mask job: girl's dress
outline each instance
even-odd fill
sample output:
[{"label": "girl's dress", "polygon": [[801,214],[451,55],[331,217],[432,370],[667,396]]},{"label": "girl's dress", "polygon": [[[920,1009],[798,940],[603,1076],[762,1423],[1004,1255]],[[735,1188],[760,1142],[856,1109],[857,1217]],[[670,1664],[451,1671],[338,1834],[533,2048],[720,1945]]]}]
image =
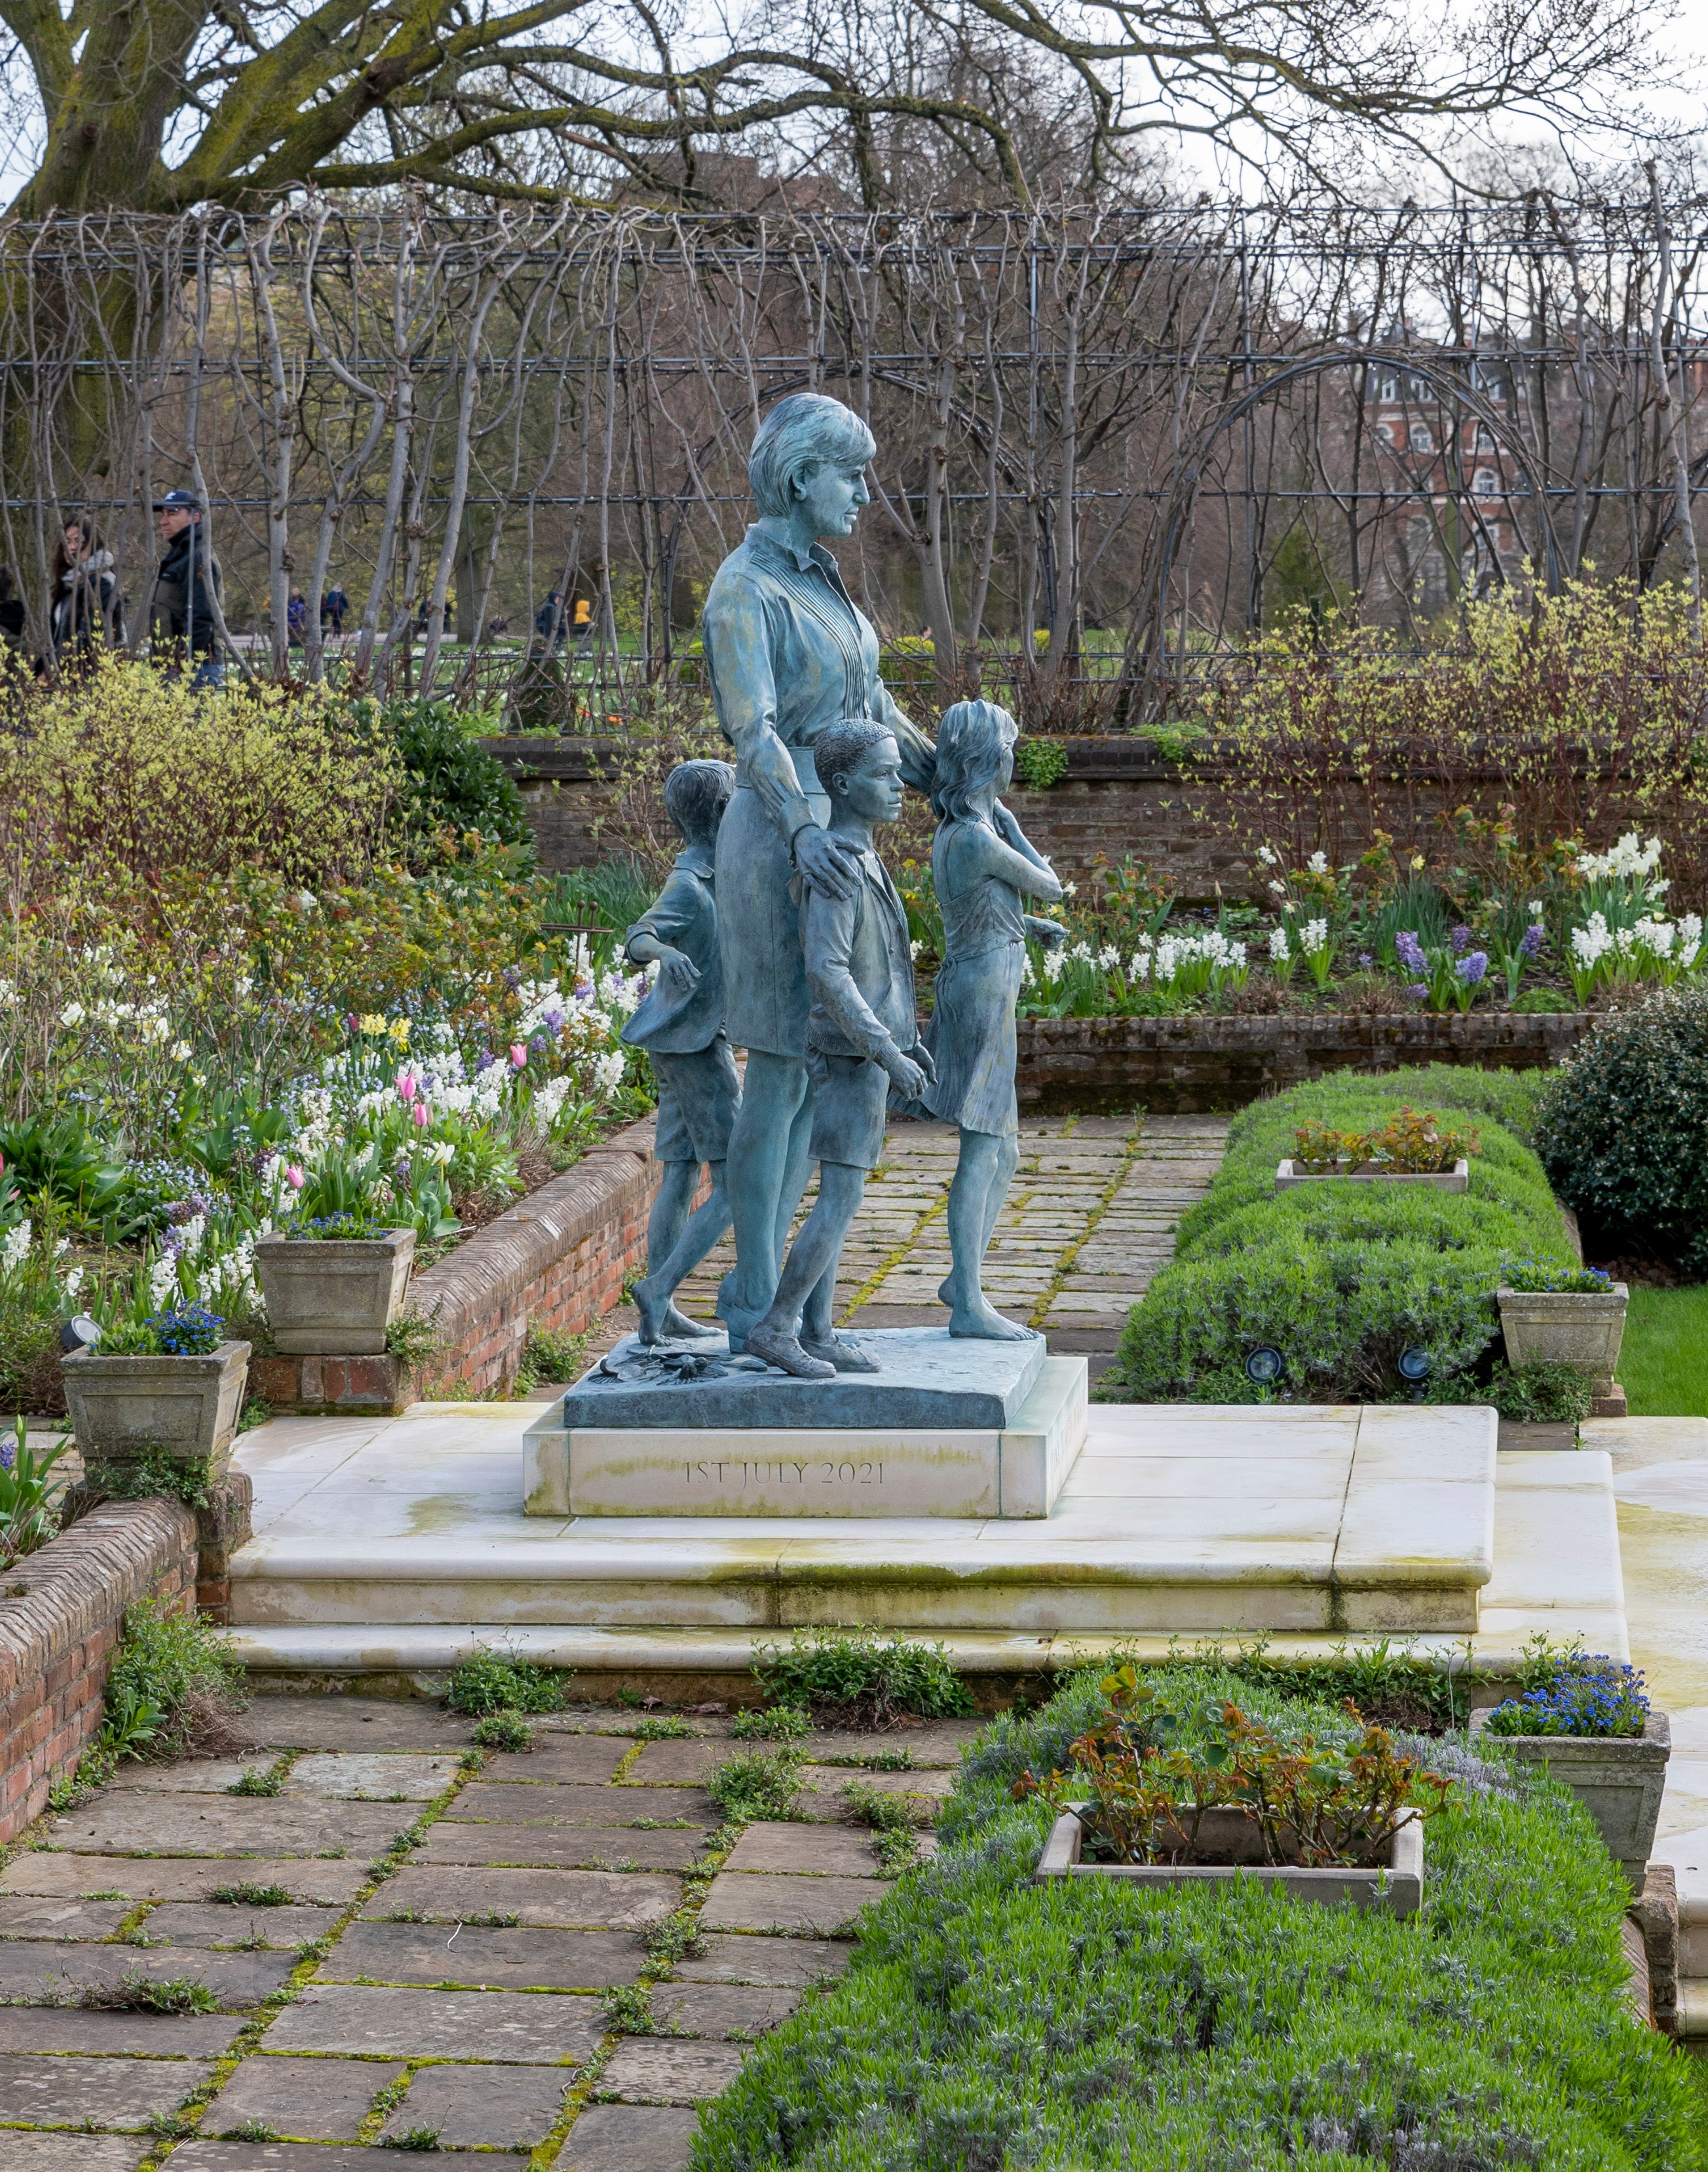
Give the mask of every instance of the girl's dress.
[{"label": "girl's dress", "polygon": [[934,1008],[925,1037],[937,1076],[922,1098],[932,1113],[970,1131],[1002,1136],[1018,1131],[1016,1009],[1025,960],[1023,912],[1020,891],[996,875],[981,874],[958,881],[954,864],[980,835],[995,840],[995,829],[981,820],[943,822],[932,842],[933,879],[943,921],[945,961],[936,981]]}]

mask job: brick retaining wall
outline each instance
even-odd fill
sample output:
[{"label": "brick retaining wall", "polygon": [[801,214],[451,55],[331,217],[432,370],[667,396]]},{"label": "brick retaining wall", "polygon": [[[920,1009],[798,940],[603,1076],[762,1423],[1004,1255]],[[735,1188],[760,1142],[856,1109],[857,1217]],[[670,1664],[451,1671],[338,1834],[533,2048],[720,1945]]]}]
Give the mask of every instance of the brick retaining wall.
[{"label": "brick retaining wall", "polygon": [[1268,1094],[1342,1069],[1376,1073],[1427,1062],[1512,1068],[1542,1067],[1560,1062],[1593,1026],[1593,1013],[1569,1013],[1525,1015],[1471,1013],[1467,1014],[1205,1016],[1115,1019],[1021,1019],[1017,1091],[1023,1111],[1045,1114],[1124,1112],[1141,1105],[1152,1113],[1192,1114],[1238,1108]]},{"label": "brick retaining wall", "polygon": [[41,1550],[17,1562],[0,1577],[0,1844],[7,1844],[45,1809],[53,1779],[69,1772],[101,1726],[103,1691],[126,1608],[153,1594],[167,1599],[173,1611],[189,1612],[195,1604],[197,1564],[196,1522],[190,1510],[174,1502],[158,1498],[97,1506]]},{"label": "brick retaining wall", "polygon": [[611,1137],[568,1171],[528,1195],[411,1282],[406,1305],[437,1326],[441,1347],[430,1368],[411,1379],[389,1357],[278,1357],[251,1361],[250,1385],[274,1406],[351,1414],[392,1410],[413,1399],[470,1397],[510,1386],[531,1325],[575,1336],[590,1328],[619,1301],[625,1281],[645,1267],[647,1223],[662,1175],[653,1158],[653,1121],[649,1118]]}]

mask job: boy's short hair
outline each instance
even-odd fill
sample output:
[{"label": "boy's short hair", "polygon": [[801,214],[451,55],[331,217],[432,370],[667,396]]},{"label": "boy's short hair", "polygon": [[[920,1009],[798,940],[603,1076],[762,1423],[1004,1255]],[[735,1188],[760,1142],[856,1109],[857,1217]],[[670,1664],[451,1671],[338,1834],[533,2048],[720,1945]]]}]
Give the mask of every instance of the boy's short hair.
[{"label": "boy's short hair", "polygon": [[730,764],[713,760],[696,760],[681,763],[670,772],[663,789],[663,805],[673,823],[685,839],[715,832],[734,789],[735,774]]},{"label": "boy's short hair", "polygon": [[889,727],[863,718],[844,718],[827,727],[813,743],[813,753],[820,785],[828,795],[833,775],[852,773],[872,748],[883,740],[894,736]]}]

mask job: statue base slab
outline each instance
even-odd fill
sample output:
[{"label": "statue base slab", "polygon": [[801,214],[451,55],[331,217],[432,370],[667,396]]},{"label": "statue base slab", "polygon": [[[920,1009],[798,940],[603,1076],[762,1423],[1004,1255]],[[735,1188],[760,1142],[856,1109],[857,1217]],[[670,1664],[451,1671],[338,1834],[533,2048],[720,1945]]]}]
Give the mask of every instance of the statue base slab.
[{"label": "statue base slab", "polygon": [[[524,1444],[524,1512],[538,1517],[1047,1518],[1088,1436],[1088,1363],[1082,1357],[1047,1355],[1044,1345],[955,1342],[944,1363],[934,1329],[862,1334],[860,1344],[886,1368],[882,1374],[842,1376],[835,1383],[795,1382],[772,1373],[748,1374],[747,1395],[781,1386],[803,1415],[760,1424],[719,1418],[717,1397],[727,1380],[633,1384],[648,1421],[626,1423],[631,1383],[615,1382],[615,1393],[583,1384],[527,1429]],[[934,1398],[950,1415],[935,1424],[926,1416]],[[991,1422],[968,1424],[962,1412],[988,1410]],[[663,1396],[674,1422],[659,1422],[653,1414]],[[979,1358],[1000,1358],[978,1386]],[[815,1418],[813,1406],[833,1396],[829,1410]]]}]

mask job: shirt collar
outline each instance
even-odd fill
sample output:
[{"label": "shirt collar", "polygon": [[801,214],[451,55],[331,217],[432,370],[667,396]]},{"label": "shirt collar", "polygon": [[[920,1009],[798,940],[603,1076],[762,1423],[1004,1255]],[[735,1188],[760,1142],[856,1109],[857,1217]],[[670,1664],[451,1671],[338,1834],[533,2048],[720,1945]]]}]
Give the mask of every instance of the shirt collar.
[{"label": "shirt collar", "polygon": [[677,855],[674,864],[678,869],[710,879],[714,874],[715,855],[712,848],[703,844],[693,843],[685,846]]},{"label": "shirt collar", "polygon": [[790,544],[784,543],[756,524],[753,524],[746,530],[749,543],[766,546],[777,555],[792,562],[803,573],[815,568],[840,581],[840,568],[833,556],[816,541],[803,553]]}]

